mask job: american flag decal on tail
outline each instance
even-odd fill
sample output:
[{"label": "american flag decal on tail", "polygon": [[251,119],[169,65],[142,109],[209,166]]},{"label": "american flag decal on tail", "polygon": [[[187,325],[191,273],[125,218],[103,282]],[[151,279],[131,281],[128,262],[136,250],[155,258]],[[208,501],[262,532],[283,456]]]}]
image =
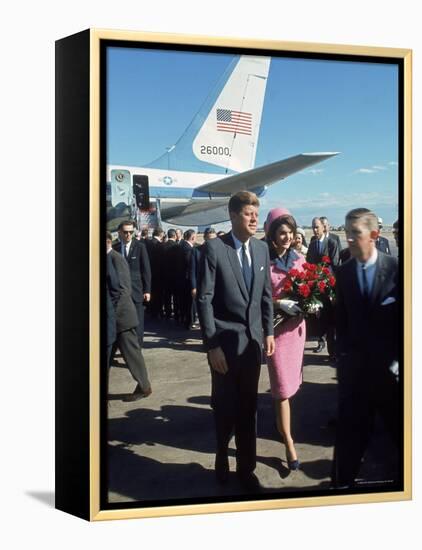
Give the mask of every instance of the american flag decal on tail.
[{"label": "american flag decal on tail", "polygon": [[252,114],[228,109],[217,109],[216,113],[217,119],[217,131],[236,133],[238,134],[251,135],[252,131]]}]

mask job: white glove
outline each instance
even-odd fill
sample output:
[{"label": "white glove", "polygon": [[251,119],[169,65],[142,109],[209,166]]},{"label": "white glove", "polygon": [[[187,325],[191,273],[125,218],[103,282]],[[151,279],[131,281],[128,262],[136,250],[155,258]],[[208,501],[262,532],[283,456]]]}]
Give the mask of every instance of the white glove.
[{"label": "white glove", "polygon": [[299,303],[295,301],[287,299],[280,299],[275,302],[277,308],[282,310],[285,313],[292,316],[297,315],[301,313],[303,313],[301,309],[297,304]]}]

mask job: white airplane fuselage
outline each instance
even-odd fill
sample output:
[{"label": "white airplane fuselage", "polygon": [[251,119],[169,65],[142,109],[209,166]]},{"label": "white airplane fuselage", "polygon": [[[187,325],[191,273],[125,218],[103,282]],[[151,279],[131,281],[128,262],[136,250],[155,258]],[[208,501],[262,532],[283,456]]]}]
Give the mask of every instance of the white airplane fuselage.
[{"label": "white airplane fuselage", "polygon": [[107,181],[111,182],[111,173],[116,170],[127,171],[133,176],[138,175],[146,176],[148,178],[149,192],[150,199],[162,199],[178,201],[182,200],[199,199],[204,198],[208,200],[214,197],[222,197],[231,195],[226,193],[210,193],[198,190],[197,188],[208,183],[228,177],[229,175],[201,172],[195,172],[159,169],[146,167],[140,167],[117,165],[109,165],[107,171]]}]

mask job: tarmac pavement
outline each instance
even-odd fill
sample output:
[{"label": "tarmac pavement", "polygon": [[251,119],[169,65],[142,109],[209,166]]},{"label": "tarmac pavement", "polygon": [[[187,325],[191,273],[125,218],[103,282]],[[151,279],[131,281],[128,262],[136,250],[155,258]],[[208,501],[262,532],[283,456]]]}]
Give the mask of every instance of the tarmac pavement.
[{"label": "tarmac pavement", "polygon": [[[199,329],[188,331],[178,326],[171,320],[153,321],[146,319],[144,353],[153,391],[150,397],[133,402],[123,402],[122,398],[135,389],[135,384],[121,357],[117,356],[110,374],[108,412],[108,483],[110,504],[137,502],[146,504],[200,502],[250,499],[240,485],[235,474],[234,437],[229,448],[230,477],[227,485],[221,486],[216,482],[214,470],[215,450],[214,426],[210,400],[210,375],[205,354],[202,349]],[[284,448],[277,433],[266,365],[262,365],[259,387],[257,425],[257,467],[255,471],[264,489],[262,494],[267,498],[279,496],[311,496],[326,492],[329,488],[333,452],[337,399],[336,367],[329,363],[326,351],[316,354],[311,351],[317,343],[307,341],[305,349],[302,387],[291,400],[292,420],[292,433],[301,467],[299,471],[288,471]],[[388,487],[396,475],[399,459],[379,424],[360,472],[362,486]]]}]

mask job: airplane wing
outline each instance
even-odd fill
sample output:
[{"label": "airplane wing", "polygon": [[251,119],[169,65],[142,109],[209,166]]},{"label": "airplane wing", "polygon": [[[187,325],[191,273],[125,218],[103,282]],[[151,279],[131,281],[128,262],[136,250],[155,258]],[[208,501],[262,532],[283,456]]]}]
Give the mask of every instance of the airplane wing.
[{"label": "airplane wing", "polygon": [[314,165],[338,154],[337,152],[328,152],[326,153],[304,153],[279,161],[263,166],[255,168],[208,183],[197,188],[197,190],[212,193],[228,193],[233,194],[242,190],[252,190],[256,188],[271,185],[299,171]]},{"label": "airplane wing", "polygon": [[221,199],[197,199],[184,203],[179,204],[161,199],[160,202],[160,215],[162,220],[171,223],[179,224],[188,226],[191,225],[197,226],[202,225],[211,225],[215,223],[224,222],[229,219],[228,208],[229,197]]}]

